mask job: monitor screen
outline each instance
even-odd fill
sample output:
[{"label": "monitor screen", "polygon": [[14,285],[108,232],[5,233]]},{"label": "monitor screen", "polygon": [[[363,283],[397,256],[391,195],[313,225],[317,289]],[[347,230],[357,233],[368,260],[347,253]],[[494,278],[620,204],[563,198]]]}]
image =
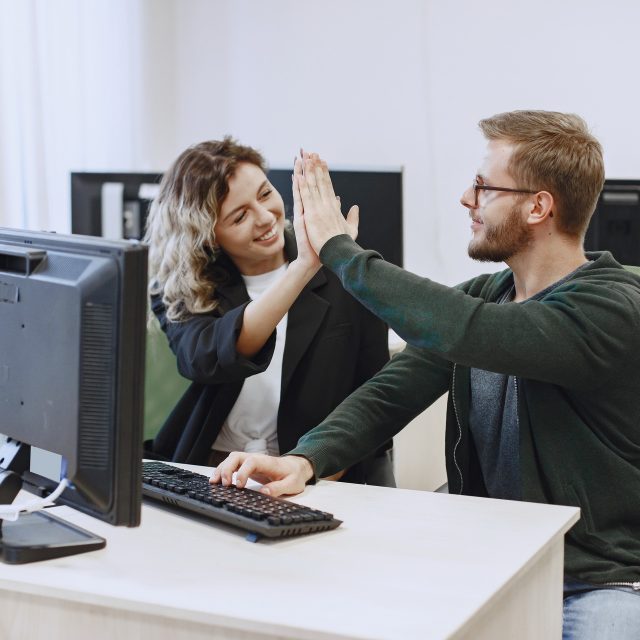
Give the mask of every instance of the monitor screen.
[{"label": "monitor screen", "polygon": [[[158,173],[108,173],[74,172],[71,177],[72,232],[114,238],[139,238],[143,236],[149,204],[155,195],[162,175]],[[357,241],[363,248],[377,250],[384,259],[399,266],[403,267],[403,224],[402,171],[398,169],[352,169],[331,171],[335,193],[340,196],[342,208],[345,214],[353,204],[358,204],[361,212],[359,233]],[[293,202],[291,188],[291,169],[272,168],[268,172],[268,178],[283,197],[287,217],[293,218]]]},{"label": "monitor screen", "polygon": [[[342,211],[345,215],[353,205],[358,204],[360,211],[360,220],[357,241],[362,248],[377,250],[387,262],[403,267],[403,225],[402,170],[331,170],[331,176],[335,194],[340,197]],[[274,168],[267,173],[270,181],[283,197],[287,217],[293,218],[293,199],[291,187],[291,169],[278,169]]]},{"label": "monitor screen", "polygon": [[600,250],[610,251],[621,264],[640,266],[640,179],[607,179],[605,183],[585,237],[584,246],[587,251]]},{"label": "monitor screen", "polygon": [[[71,483],[60,501],[114,525],[138,526],[140,520],[142,437],[146,321],[147,247],[138,242],[111,241],[100,238],[0,229],[0,433],[26,445],[60,455],[63,473]],[[24,473],[25,486],[38,493],[47,494],[60,478],[49,478],[29,470]]]}]

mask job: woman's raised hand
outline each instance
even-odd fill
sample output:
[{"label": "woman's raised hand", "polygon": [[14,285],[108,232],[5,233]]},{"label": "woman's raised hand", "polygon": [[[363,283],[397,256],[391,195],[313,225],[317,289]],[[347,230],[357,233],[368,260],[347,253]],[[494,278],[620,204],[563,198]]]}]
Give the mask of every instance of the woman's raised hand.
[{"label": "woman's raised hand", "polygon": [[304,173],[300,162],[300,170],[294,174],[294,180],[297,184],[301,203],[304,213],[304,222],[307,236],[314,250],[319,253],[323,245],[332,237],[343,234],[349,234],[354,240],[357,236],[359,219],[359,208],[356,204],[349,210],[346,220],[342,215],[339,198],[335,195],[328,169],[327,163],[314,153],[304,153],[303,161]]},{"label": "woman's raised hand", "polygon": [[292,177],[292,187],[294,206],[294,229],[296,238],[298,253],[298,259],[306,266],[310,269],[319,269],[321,265],[317,254],[309,242],[305,225],[304,214],[304,210],[297,180],[297,176],[302,176],[302,159],[296,157],[294,164],[294,173]]}]

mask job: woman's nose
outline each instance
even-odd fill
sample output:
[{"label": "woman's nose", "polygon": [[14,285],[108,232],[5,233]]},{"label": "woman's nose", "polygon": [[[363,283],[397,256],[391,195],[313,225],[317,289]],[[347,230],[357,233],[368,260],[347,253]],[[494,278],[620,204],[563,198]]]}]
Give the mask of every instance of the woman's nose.
[{"label": "woman's nose", "polygon": [[256,220],[258,224],[263,225],[272,224],[275,218],[275,214],[264,206],[258,205],[256,209]]}]

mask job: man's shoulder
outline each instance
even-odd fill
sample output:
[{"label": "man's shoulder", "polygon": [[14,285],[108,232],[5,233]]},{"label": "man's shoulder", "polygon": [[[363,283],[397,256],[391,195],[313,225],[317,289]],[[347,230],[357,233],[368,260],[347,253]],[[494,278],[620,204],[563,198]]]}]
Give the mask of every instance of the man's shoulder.
[{"label": "man's shoulder", "polygon": [[579,270],[575,275],[564,283],[569,289],[573,285],[584,287],[594,287],[600,290],[615,289],[622,289],[633,295],[640,295],[640,267],[625,266],[616,261],[612,254],[606,252],[588,252],[589,263],[584,268]]},{"label": "man's shoulder", "polygon": [[498,272],[486,274],[482,274],[457,285],[456,288],[474,297],[482,298],[488,301],[496,300],[513,282],[513,273],[509,268]]}]

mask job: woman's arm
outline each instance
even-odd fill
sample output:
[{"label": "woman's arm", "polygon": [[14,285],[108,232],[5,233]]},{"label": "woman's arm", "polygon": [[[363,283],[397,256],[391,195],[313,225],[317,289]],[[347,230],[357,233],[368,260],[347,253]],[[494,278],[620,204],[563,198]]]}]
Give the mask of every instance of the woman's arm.
[{"label": "woman's arm", "polygon": [[195,314],[183,321],[174,322],[167,319],[165,307],[160,295],[151,297],[151,307],[168,339],[169,345],[176,357],[178,370],[181,375],[189,380],[203,384],[222,384],[239,381],[266,370],[270,362],[275,344],[275,332],[266,342],[262,349],[250,360],[239,355],[236,348],[236,342],[242,326],[244,311],[248,302],[227,310],[221,315],[218,309],[208,313]]},{"label": "woman's arm", "polygon": [[253,358],[263,347],[274,331],[277,325],[287,312],[305,286],[318,270],[319,266],[315,267],[295,260],[289,266],[284,275],[275,282],[256,300],[252,301],[245,307],[242,325],[236,344],[237,352],[245,358]]}]

